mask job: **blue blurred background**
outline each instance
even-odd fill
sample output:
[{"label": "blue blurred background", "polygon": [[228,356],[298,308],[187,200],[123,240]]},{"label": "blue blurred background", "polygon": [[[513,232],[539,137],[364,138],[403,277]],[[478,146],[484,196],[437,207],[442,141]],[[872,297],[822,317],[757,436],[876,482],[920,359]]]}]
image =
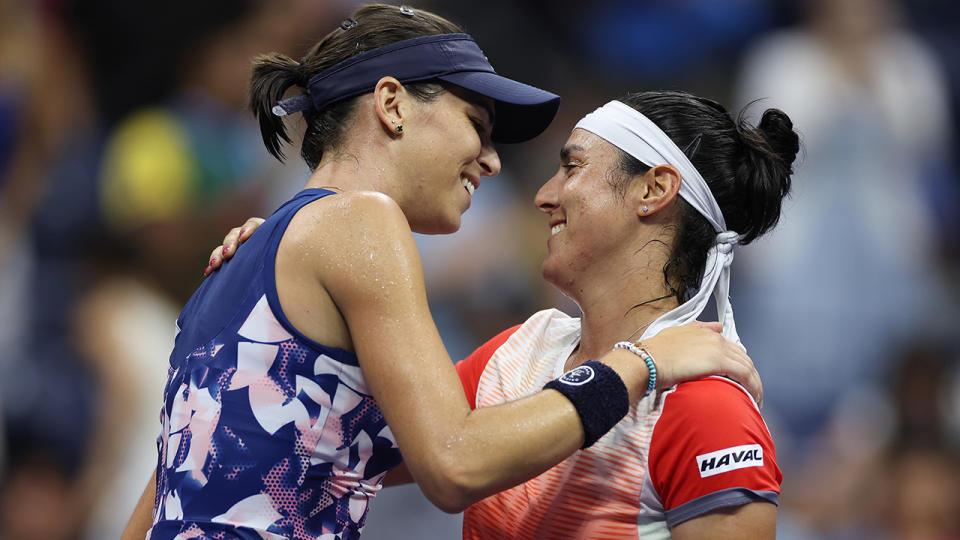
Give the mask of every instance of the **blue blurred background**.
[{"label": "blue blurred background", "polygon": [[[949,0],[543,0],[469,2],[409,2],[457,21],[475,36],[499,72],[557,92],[565,98],[556,122],[536,141],[502,148],[502,175],[483,184],[459,234],[447,237],[419,237],[433,313],[453,359],[461,358],[486,339],[541,308],[556,306],[576,315],[576,307],[538,277],[548,225],[532,204],[533,193],[556,167],[559,147],[578,117],[627,91],[676,88],[714,98],[755,121],[766,107],[780,107],[792,117],[805,145],[781,223],[771,235],[737,251],[732,298],[741,335],[765,382],[765,415],[784,474],[778,536],[785,539],[960,539],[960,142],[960,4]],[[282,165],[268,157],[245,105],[250,56],[273,49],[297,57],[360,4],[352,0],[171,0],[146,4],[100,0],[0,0],[0,539],[100,539],[117,537],[154,467],[161,395],[177,312],[201,279],[208,254],[227,230],[252,215],[265,215],[302,186],[310,172],[298,160]],[[365,538],[458,538],[460,517],[439,513],[412,487],[386,488],[374,503]]]}]

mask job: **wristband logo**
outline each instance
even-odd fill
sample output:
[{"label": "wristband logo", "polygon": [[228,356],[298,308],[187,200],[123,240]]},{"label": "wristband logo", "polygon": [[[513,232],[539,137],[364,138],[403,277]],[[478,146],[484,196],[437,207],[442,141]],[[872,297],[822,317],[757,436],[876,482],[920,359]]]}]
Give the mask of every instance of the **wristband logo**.
[{"label": "wristband logo", "polygon": [[582,365],[567,372],[558,379],[560,382],[570,386],[579,386],[587,383],[594,379],[595,375],[594,371],[590,366]]}]

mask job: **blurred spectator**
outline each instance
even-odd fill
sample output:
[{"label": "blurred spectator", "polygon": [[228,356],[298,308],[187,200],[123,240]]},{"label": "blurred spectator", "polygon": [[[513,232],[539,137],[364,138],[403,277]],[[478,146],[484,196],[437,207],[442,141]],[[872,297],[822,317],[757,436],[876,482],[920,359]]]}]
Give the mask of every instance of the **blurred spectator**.
[{"label": "blurred spectator", "polygon": [[[774,234],[738,254],[737,284],[732,289],[745,345],[757,361],[765,383],[766,409],[780,450],[788,463],[791,451],[803,452],[803,444],[826,425],[828,417],[845,395],[876,379],[892,362],[892,352],[922,329],[955,329],[959,318],[937,250],[943,239],[931,195],[932,186],[956,184],[949,172],[949,147],[953,135],[945,80],[936,59],[916,36],[898,24],[897,5],[888,0],[809,0],[806,25],[769,35],[755,44],[747,56],[737,90],[741,103],[762,99],[759,109],[774,106],[788,111],[804,139],[806,153],[794,177],[793,195]],[[957,212],[957,199],[936,202],[952,205],[950,215]]]},{"label": "blurred spectator", "polygon": [[[38,256],[29,233],[31,216],[47,189],[48,163],[61,151],[72,146],[71,134],[81,126],[90,125],[93,117],[80,30],[66,2],[1,2],[0,7],[0,89],[2,136],[0,151],[0,313],[5,321],[0,336],[0,396],[7,461],[0,477],[0,537],[7,539],[30,538],[67,538],[74,535],[87,508],[76,487],[86,454],[94,400],[91,378],[82,364],[60,356],[58,346],[31,339],[36,320],[31,289]],[[48,512],[59,512],[60,519],[50,520]],[[46,512],[38,512],[34,506],[41,503]]]},{"label": "blurred spectator", "polygon": [[[957,22],[960,18],[960,3],[950,0],[905,0],[905,11],[914,28],[932,47],[945,70],[951,106],[952,117],[948,119],[954,127],[960,126],[960,39],[957,34]],[[952,264],[954,272],[960,272],[960,213],[956,212],[955,202],[960,186],[955,182],[942,182],[935,186],[934,205],[944,226],[942,233],[945,238],[947,263]],[[960,170],[960,136],[952,138],[952,167],[954,171]]]},{"label": "blurred spectator", "polygon": [[892,368],[878,385],[847,395],[828,426],[793,464],[792,486],[782,504],[789,527],[779,531],[778,537],[789,540],[811,538],[857,540],[943,540],[960,538],[960,463],[956,439],[944,428],[950,425],[949,417],[958,412],[949,408],[955,401],[958,347],[933,340],[914,343],[893,356]]}]

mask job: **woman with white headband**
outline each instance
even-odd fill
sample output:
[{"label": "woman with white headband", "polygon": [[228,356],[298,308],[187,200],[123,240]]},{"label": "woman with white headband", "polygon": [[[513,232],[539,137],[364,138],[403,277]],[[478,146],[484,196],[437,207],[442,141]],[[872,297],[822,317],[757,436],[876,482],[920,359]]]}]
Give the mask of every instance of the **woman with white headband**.
[{"label": "woman with white headband", "polygon": [[[783,197],[787,194],[799,140],[788,117],[777,109],[766,110],[757,129],[733,121],[720,104],[682,92],[643,92],[612,101],[580,120],[561,151],[561,169],[537,192],[536,204],[549,218],[549,253],[542,266],[543,277],[579,304],[583,314],[578,320],[553,309],[537,313],[519,326],[501,333],[457,366],[471,403],[480,410],[532,394],[555,376],[614,346],[645,353],[630,341],[639,336],[641,344],[660,331],[697,318],[713,295],[725,336],[738,341],[728,294],[734,246],[752,241],[777,223]],[[632,406],[626,417],[594,444],[528,482],[478,502],[465,511],[464,538],[644,538],[716,539],[774,538],[780,479],[772,440],[750,394],[729,379],[712,377],[663,388]]]},{"label": "woman with white headband", "polygon": [[281,116],[302,113],[306,126],[301,153],[313,172],[304,189],[276,211],[236,253],[234,262],[204,282],[180,314],[162,410],[157,467],[124,538],[325,538],[357,538],[384,474],[403,460],[427,497],[445,511],[460,511],[470,503],[531,478],[599,439],[651,390],[710,373],[729,373],[759,393],[759,379],[743,349],[700,326],[672,329],[644,342],[645,351],[608,347],[568,374],[557,373],[544,391],[509,404],[472,411],[431,319],[412,233],[453,233],[482,178],[497,175],[501,163],[492,142],[520,142],[538,135],[557,113],[558,96],[497,75],[475,42],[453,24],[431,13],[375,4],[360,9],[298,61],[272,54],[255,60],[250,100],[268,149],[277,157],[288,136]]}]

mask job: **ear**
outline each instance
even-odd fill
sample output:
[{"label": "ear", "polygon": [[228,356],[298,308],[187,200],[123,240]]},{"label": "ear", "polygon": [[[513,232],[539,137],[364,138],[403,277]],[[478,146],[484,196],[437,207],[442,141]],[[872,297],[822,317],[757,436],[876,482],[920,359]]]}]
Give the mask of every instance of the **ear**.
[{"label": "ear", "polygon": [[404,116],[409,110],[408,101],[411,97],[406,91],[404,86],[395,77],[387,76],[380,79],[374,89],[373,94],[376,116],[382,128],[392,136],[402,136],[402,128]]},{"label": "ear", "polygon": [[668,206],[677,197],[682,180],[679,173],[672,165],[660,165],[650,169],[631,184],[631,202],[635,207],[638,216],[643,217],[651,216]]}]

